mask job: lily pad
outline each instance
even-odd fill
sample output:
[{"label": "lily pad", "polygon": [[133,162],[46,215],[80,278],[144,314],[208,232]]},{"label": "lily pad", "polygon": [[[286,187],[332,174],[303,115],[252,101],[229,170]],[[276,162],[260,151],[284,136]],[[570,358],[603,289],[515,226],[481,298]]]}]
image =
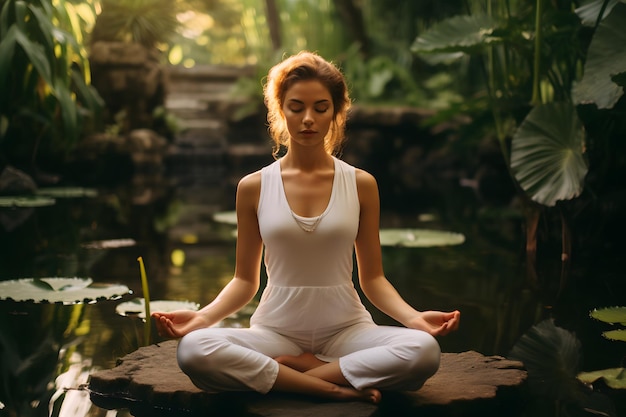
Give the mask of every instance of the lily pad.
[{"label": "lily pad", "polygon": [[590,316],[595,319],[611,324],[619,323],[626,326],[626,307],[608,307],[610,308],[595,309],[591,311]]},{"label": "lily pad", "polygon": [[465,237],[463,234],[451,232],[425,229],[383,229],[379,231],[381,246],[412,247],[432,247],[456,245],[464,243]]},{"label": "lily pad", "polygon": [[626,329],[618,329],[616,330],[606,331],[601,334],[606,338],[610,340],[617,341],[622,341],[626,342]]},{"label": "lily pad", "polygon": [[236,211],[227,211],[223,212],[219,212],[214,214],[213,216],[213,220],[219,223],[229,224],[231,225],[235,225],[237,224],[237,220]]},{"label": "lily pad", "polygon": [[611,388],[616,389],[626,389],[626,372],[625,368],[612,368],[589,372],[582,372],[577,375],[577,379],[586,384],[592,384],[601,379]]},{"label": "lily pad", "polygon": [[25,278],[0,282],[0,300],[12,300],[18,302],[51,303],[58,303],[67,305],[85,303],[94,303],[98,301],[118,299],[131,292],[129,288],[123,285],[94,283],[91,278],[72,278],[50,277],[48,278]]},{"label": "lily pad", "polygon": [[85,188],[79,187],[56,187],[52,188],[41,188],[36,191],[36,195],[49,197],[56,198],[71,198],[90,197],[94,197],[98,194],[96,190],[92,189]]},{"label": "lily pad", "polygon": [[137,244],[135,240],[130,238],[128,239],[116,239],[97,241],[86,243],[82,245],[84,248],[91,249],[112,249],[126,247],[131,247]]},{"label": "lily pad", "polygon": [[32,196],[10,196],[0,197],[0,207],[12,207],[27,208],[40,207],[51,206],[56,203],[55,199],[47,197],[41,196]]},{"label": "lily pad", "polygon": [[[150,311],[169,312],[179,310],[188,310],[197,311],[199,308],[199,304],[188,301],[164,300],[155,300],[150,302]],[[123,316],[129,316],[138,317],[142,319],[146,319],[145,312],[145,298],[135,298],[135,299],[119,304],[116,308],[116,313]]]}]

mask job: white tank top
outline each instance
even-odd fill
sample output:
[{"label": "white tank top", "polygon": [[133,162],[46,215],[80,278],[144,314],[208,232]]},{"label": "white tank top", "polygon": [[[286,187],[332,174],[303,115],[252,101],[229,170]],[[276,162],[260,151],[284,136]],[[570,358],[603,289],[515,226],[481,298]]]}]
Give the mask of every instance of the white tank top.
[{"label": "white tank top", "polygon": [[268,280],[257,309],[251,319],[251,325],[260,325],[272,328],[280,332],[331,332],[359,322],[372,322],[371,314],[363,307],[352,281],[354,242],[358,231],[360,207],[356,183],[355,168],[334,157],[334,175],[331,195],[328,205],[319,218],[308,218],[296,215],[289,206],[284,190],[279,160],[262,169],[260,198],[257,212],[261,236],[265,246],[264,259]]}]

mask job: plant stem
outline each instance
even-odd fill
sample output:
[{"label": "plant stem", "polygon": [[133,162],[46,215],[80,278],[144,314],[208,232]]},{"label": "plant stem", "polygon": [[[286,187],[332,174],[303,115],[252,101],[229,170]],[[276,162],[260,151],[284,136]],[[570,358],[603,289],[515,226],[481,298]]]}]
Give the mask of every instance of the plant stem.
[{"label": "plant stem", "polygon": [[535,31],[535,48],[534,52],[533,79],[533,90],[531,102],[532,105],[536,105],[541,104],[541,97],[539,85],[540,83],[540,64],[542,36],[542,20],[541,20],[543,5],[543,0],[536,0],[536,8]]},{"label": "plant stem", "polygon": [[138,257],[137,259],[140,265],[141,280],[142,284],[142,288],[144,300],[145,312],[144,335],[144,345],[148,346],[151,342],[151,336],[150,301],[149,288],[145,268],[142,257]]}]

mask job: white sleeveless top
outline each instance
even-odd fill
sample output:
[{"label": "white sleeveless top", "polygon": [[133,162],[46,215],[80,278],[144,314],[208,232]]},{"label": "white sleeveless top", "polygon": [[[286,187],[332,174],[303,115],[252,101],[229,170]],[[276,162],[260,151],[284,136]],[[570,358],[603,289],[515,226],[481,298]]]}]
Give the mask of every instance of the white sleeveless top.
[{"label": "white sleeveless top", "polygon": [[261,189],[257,215],[261,234],[265,247],[264,259],[268,280],[257,309],[251,318],[251,325],[261,325],[284,333],[332,332],[359,322],[373,323],[371,316],[361,302],[352,281],[354,243],[358,230],[360,208],[356,183],[355,168],[333,157],[335,168],[331,195],[328,205],[319,218],[308,218],[296,215],[288,205],[282,181],[280,162],[276,161],[261,170]]}]

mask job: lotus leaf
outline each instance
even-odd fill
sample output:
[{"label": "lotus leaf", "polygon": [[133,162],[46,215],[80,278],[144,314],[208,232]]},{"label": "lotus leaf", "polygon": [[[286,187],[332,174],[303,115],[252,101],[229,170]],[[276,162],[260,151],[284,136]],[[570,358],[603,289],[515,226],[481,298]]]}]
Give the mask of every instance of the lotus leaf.
[{"label": "lotus leaf", "polygon": [[0,300],[12,300],[18,302],[51,303],[69,304],[90,303],[105,300],[118,299],[131,292],[128,287],[118,284],[105,284],[95,283],[89,278],[72,278],[50,277],[48,278],[27,278],[4,281],[0,282]]},{"label": "lotus leaf", "polygon": [[464,243],[465,239],[464,234],[443,231],[422,229],[382,229],[380,232],[380,238],[381,246],[416,247],[431,247],[457,245]]},{"label": "lotus leaf", "polygon": [[[188,301],[164,300],[156,300],[150,302],[150,307],[151,311],[169,312],[177,310],[191,310],[195,311],[199,309],[199,304]],[[116,308],[116,313],[123,316],[135,316],[144,319],[146,318],[145,311],[145,302],[144,298],[135,298],[135,299],[119,304]]]},{"label": "lotus leaf", "polygon": [[224,211],[226,212],[221,212],[213,214],[213,220],[219,223],[221,223],[235,225],[237,224],[237,219],[236,212],[234,211]]},{"label": "lotus leaf", "polygon": [[7,196],[5,197],[0,197],[0,207],[18,207],[23,208],[38,207],[42,207],[54,205],[56,201],[52,198],[40,196]]},{"label": "lotus leaf", "polygon": [[112,239],[110,240],[96,241],[83,244],[83,247],[90,249],[110,249],[135,246],[137,242],[133,239]]},{"label": "lotus leaf", "polygon": [[610,308],[594,309],[590,314],[590,316],[595,319],[611,324],[619,323],[626,326],[626,307],[608,307]]},{"label": "lotus leaf", "polygon": [[93,197],[97,196],[97,191],[93,189],[84,188],[78,187],[56,187],[52,188],[41,188],[36,191],[36,195],[57,198],[72,198],[89,197]]},{"label": "lotus leaf", "polygon": [[612,368],[589,372],[582,372],[577,375],[577,379],[584,383],[591,384],[601,379],[611,388],[616,389],[626,389],[626,375],[625,368]]},{"label": "lotus leaf", "polygon": [[610,340],[617,341],[622,341],[626,342],[626,330],[624,329],[617,329],[619,330],[615,330],[607,331],[602,333],[604,337]]}]

